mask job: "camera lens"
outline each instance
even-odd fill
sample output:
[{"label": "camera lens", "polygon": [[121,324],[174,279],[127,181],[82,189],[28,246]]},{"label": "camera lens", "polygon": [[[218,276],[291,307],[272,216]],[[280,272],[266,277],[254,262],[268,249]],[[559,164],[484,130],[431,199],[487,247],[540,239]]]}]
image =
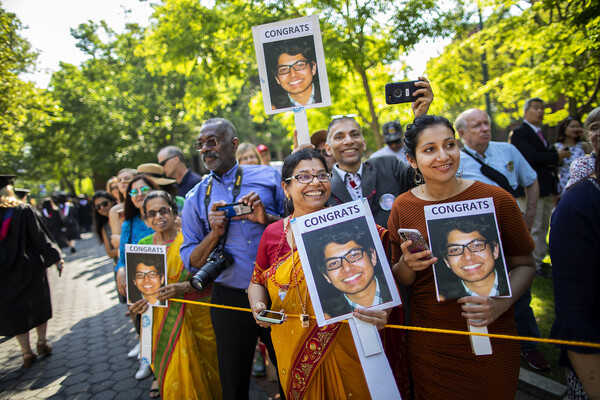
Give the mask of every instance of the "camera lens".
[{"label": "camera lens", "polygon": [[402,95],[402,89],[400,88],[396,88],[393,92],[394,96],[397,97],[401,97]]},{"label": "camera lens", "polygon": [[215,249],[209,256],[205,264],[190,280],[193,288],[197,290],[201,290],[205,288],[210,284],[226,269],[233,264],[233,257],[221,249]]}]

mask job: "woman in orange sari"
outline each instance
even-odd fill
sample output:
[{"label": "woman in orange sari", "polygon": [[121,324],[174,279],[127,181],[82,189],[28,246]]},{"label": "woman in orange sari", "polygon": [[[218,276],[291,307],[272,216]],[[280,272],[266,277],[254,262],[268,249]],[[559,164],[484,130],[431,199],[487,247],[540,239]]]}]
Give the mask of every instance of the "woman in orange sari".
[{"label": "woman in orange sari", "polygon": [[[260,242],[255,268],[248,294],[255,318],[262,309],[281,310],[287,314],[304,314],[315,315],[290,225],[290,219],[323,209],[331,191],[330,182],[331,176],[328,172],[324,158],[313,150],[302,149],[286,158],[282,170],[282,184],[292,215],[268,226]],[[319,328],[313,318],[306,327],[298,317],[291,317],[281,324],[272,324],[256,320],[258,324],[264,327],[270,326],[273,343],[277,357],[279,377],[287,399],[345,399],[349,398],[368,399],[370,395],[353,339],[348,324],[336,323]],[[353,314],[357,318],[375,325],[381,330],[386,324],[389,310],[356,309]]]},{"label": "woman in orange sari", "polygon": [[[179,302],[169,302],[167,308],[154,306],[152,328],[152,366],[156,380],[150,392],[150,397],[158,397],[158,390],[162,399],[221,399],[221,388],[219,379],[215,338],[208,307],[187,304]],[[183,241],[183,235],[175,224],[177,213],[177,204],[170,194],[160,190],[150,192],[143,204],[144,213],[150,226],[154,229],[155,233],[139,241],[140,244],[167,245],[167,273],[168,285],[158,290],[158,299],[162,301],[172,298],[180,298],[205,302],[210,301],[210,288],[202,292],[195,292],[189,283],[190,274],[183,266],[179,253],[179,249]],[[148,300],[142,299],[134,304],[130,310],[137,313],[144,313],[148,306]]]}]

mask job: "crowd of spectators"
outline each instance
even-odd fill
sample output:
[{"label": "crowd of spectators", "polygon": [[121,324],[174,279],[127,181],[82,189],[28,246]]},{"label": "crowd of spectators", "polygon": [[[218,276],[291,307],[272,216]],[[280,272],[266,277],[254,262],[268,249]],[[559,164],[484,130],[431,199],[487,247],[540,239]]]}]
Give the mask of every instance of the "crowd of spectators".
[{"label": "crowd of spectators", "polygon": [[[467,109],[452,123],[445,118],[426,114],[434,97],[428,80],[420,78],[412,107],[415,118],[404,130],[396,120],[383,125],[384,147],[364,161],[367,145],[360,125],[353,114],[333,117],[328,127],[311,134],[311,144],[300,145],[278,168],[271,166],[269,148],[241,141],[231,121],[215,117],[203,122],[194,145],[209,173],[202,177],[187,167],[183,150],[171,145],[159,150],[156,161],[121,170],[89,199],[60,193],[43,201],[41,212],[49,229],[48,236],[73,253],[81,230],[93,231],[115,265],[114,274],[120,301],[126,303],[125,244],[159,244],[168,247],[166,277],[150,266],[134,274],[141,288],[163,278],[165,285],[151,294],[160,301],[178,298],[249,309],[252,313],[171,302],[165,307],[155,307],[144,297],[128,307],[137,334],[141,333],[140,315],[153,307],[152,363],[141,362],[135,378],[155,377],[149,397],[247,399],[257,340],[266,348],[264,358],[277,369],[280,398],[369,398],[369,392],[348,324],[335,323],[319,328],[314,320],[289,319],[280,326],[256,319],[261,310],[268,309],[294,314],[311,314],[312,305],[289,219],[365,197],[379,229],[404,305],[394,310],[371,310],[357,306],[353,316],[382,329],[390,322],[440,329],[466,330],[466,326],[487,327],[490,333],[541,337],[530,302],[533,278],[545,279],[551,267],[556,291],[556,321],[551,334],[559,339],[600,341],[600,269],[598,211],[600,195],[597,157],[600,132],[600,107],[591,112],[584,123],[572,116],[561,122],[556,143],[549,143],[543,123],[545,104],[539,97],[524,101],[523,122],[510,133],[509,142],[492,142],[492,126],[485,110]],[[538,371],[551,368],[535,342],[492,339],[493,355],[474,355],[468,336],[385,329],[386,351],[402,398],[426,399],[477,398],[515,399],[521,359]],[[470,291],[471,280],[459,300],[437,301],[432,265],[450,255],[424,250],[413,254],[398,234],[398,229],[416,229],[428,240],[424,208],[428,205],[493,197],[501,242],[487,240],[480,229],[457,229],[456,237],[467,237],[453,263],[494,255],[502,247],[513,297],[498,297],[497,285],[484,294]],[[567,368],[570,399],[598,398],[599,354],[588,348],[561,345],[561,365]],[[220,207],[235,202],[251,207],[249,213],[230,219]],[[39,319],[26,330],[38,327],[40,355],[50,351]],[[20,340],[26,368],[35,360],[28,343]],[[15,312],[2,303],[1,320]],[[0,217],[4,216],[13,203],[0,204]],[[14,194],[8,183],[2,191],[3,198]],[[354,263],[345,256],[339,262],[346,269]],[[59,262],[54,251],[47,247],[52,262]],[[552,215],[550,249],[546,239]],[[128,355],[139,356],[139,344]],[[471,245],[480,239],[480,249]]]}]

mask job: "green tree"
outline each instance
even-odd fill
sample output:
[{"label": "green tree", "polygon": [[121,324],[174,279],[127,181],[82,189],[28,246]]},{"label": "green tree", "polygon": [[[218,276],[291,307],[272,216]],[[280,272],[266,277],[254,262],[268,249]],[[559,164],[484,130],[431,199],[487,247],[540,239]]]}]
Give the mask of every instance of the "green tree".
[{"label": "green tree", "polygon": [[[598,92],[600,88],[600,36],[598,3],[593,1],[548,1],[528,3],[507,1],[491,1],[487,10],[491,13],[481,31],[472,24],[458,33],[442,55],[428,64],[428,73],[439,89],[436,95],[435,110],[453,118],[466,108],[483,106],[483,93],[491,93],[494,116],[499,126],[505,126],[520,118],[523,101],[529,97],[538,96],[546,100],[555,112],[548,114],[544,121],[551,124],[557,123],[569,114],[580,117],[598,105]],[[488,54],[489,80],[484,85],[482,76],[481,55],[484,50]]]}]

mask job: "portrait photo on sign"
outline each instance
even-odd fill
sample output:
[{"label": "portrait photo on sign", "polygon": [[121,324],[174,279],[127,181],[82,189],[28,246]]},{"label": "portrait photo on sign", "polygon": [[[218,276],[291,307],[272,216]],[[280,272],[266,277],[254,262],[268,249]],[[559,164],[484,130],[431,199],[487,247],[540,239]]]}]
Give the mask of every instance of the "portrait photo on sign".
[{"label": "portrait photo on sign", "polygon": [[157,300],[158,290],[166,285],[166,253],[133,251],[127,249],[154,248],[163,247],[165,246],[133,245],[126,245],[126,254],[127,296],[128,304],[133,304],[143,298],[147,300],[150,305],[157,306],[166,307],[168,302]]},{"label": "portrait photo on sign", "polygon": [[[389,268],[386,257],[379,254],[364,217],[361,217],[301,234],[310,265],[311,273],[320,302],[320,307],[315,306],[315,302],[313,297],[313,306],[316,311],[321,308],[325,320],[341,317],[348,318],[356,307],[367,308],[387,303],[392,301],[392,290],[396,289],[394,283],[389,281],[384,272],[382,262]],[[390,290],[390,283],[395,287]]]},{"label": "portrait photo on sign", "polygon": [[496,220],[494,213],[488,213],[465,215],[429,220],[427,222],[431,249],[434,256],[438,258],[438,262],[434,266],[434,272],[438,301],[456,299],[467,296],[511,297],[511,291],[509,279]]},{"label": "portrait photo on sign", "polygon": [[301,108],[311,108],[327,106],[331,105],[328,83],[318,18],[310,16],[253,27],[253,32],[259,73],[266,115]]}]

